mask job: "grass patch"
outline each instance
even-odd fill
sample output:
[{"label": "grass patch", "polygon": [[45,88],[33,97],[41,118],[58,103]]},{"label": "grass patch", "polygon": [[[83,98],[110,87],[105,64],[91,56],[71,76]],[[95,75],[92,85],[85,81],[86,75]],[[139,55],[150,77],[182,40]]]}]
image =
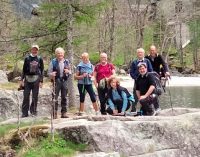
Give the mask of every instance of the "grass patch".
[{"label": "grass patch", "polygon": [[0,89],[11,90],[17,90],[18,86],[19,88],[19,83],[7,82],[9,83],[1,83],[0,85]]},{"label": "grass patch", "polygon": [[57,135],[56,134],[55,139],[54,143],[51,139],[51,137],[45,138],[43,138],[35,142],[35,144],[24,153],[19,155],[22,157],[59,157],[70,157],[74,155],[77,151],[82,151],[86,149],[86,145],[84,144],[76,144],[69,141],[64,140],[63,138]]},{"label": "grass patch", "polygon": [[[6,136],[4,135],[8,133],[12,130],[15,129],[17,129],[18,124],[2,124],[4,125],[0,125],[0,137]],[[31,122],[23,123],[25,122],[21,123],[20,123],[19,127],[21,128],[22,127],[28,126],[32,123]],[[34,124],[34,125],[43,124],[47,122],[48,121],[42,120],[44,121],[36,121]]]},{"label": "grass patch", "polygon": [[[19,87],[19,83],[17,82],[18,83],[14,82],[9,82],[5,83],[0,83],[0,89],[9,90],[17,90]],[[43,88],[46,88],[51,86],[51,83],[49,79],[45,77],[44,76]]]}]

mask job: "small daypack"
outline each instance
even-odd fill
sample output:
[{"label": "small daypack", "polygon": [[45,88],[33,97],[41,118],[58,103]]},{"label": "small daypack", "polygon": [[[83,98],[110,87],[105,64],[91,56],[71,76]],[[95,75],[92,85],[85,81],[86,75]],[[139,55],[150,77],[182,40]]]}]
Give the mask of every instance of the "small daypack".
[{"label": "small daypack", "polygon": [[35,60],[31,61],[30,57],[32,56],[28,56],[28,60],[29,64],[28,67],[29,65],[29,74],[32,75],[36,75],[40,74],[40,68],[39,70],[40,66],[40,62],[41,58],[40,56],[37,56],[37,60]]},{"label": "small daypack", "polygon": [[153,76],[156,87],[155,88],[154,93],[158,95],[159,96],[160,94],[161,96],[164,91],[160,78],[160,77],[157,72],[149,72],[147,73]]}]

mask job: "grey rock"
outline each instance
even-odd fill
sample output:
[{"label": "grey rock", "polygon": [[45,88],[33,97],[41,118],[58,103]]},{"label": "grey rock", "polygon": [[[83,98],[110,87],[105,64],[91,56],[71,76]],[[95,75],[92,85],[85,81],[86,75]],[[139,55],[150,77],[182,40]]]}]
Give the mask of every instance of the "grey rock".
[{"label": "grey rock", "polygon": [[0,70],[0,83],[8,83],[8,79],[5,71]]},{"label": "grey rock", "polygon": [[[16,118],[19,114],[21,117],[21,109],[23,98],[23,90],[19,91],[15,90],[6,90],[0,89],[0,121],[11,118]],[[50,116],[51,108],[53,103],[52,98],[52,89],[49,87],[44,87],[46,88],[42,88],[39,90],[38,103],[38,109],[37,107],[38,112],[38,116]],[[86,95],[85,104],[85,109],[86,113],[89,113],[94,114],[94,110],[92,106],[91,107],[92,103],[89,97],[89,94]],[[77,112],[79,109],[79,95],[76,95],[76,102]],[[61,108],[60,110],[61,105],[59,105],[59,113],[60,115]],[[30,94],[30,102],[31,104],[31,99],[32,97]],[[59,96],[59,98],[59,104],[60,104],[61,101]],[[69,100],[69,97],[67,97],[67,100]],[[78,91],[75,92],[78,93]]]},{"label": "grey rock", "polygon": [[39,5],[44,1],[42,0],[25,0],[27,1],[23,0],[12,0],[14,9],[16,10],[16,14],[19,16],[21,16],[27,19],[31,19],[32,15],[33,14],[31,14],[34,9],[38,7],[38,5]]},{"label": "grey rock", "polygon": [[95,152],[95,153],[81,154],[80,154],[75,157],[120,157],[120,154],[117,152],[111,153],[99,152]]},{"label": "grey rock", "polygon": [[[23,91],[9,90],[0,90],[0,120],[12,118],[16,118],[19,114],[21,117],[21,107],[23,99]],[[38,115],[41,116],[50,116],[51,105],[52,105],[51,93],[50,89],[40,89],[40,92],[38,102]]]},{"label": "grey rock", "polygon": [[78,118],[74,118],[66,120],[60,120],[55,122],[54,126],[56,130],[60,133],[64,135],[65,139],[73,141],[79,143],[85,143],[90,146],[91,152],[96,151],[108,153],[113,152],[119,152],[120,156],[147,157],[196,157],[200,156],[200,123],[198,123],[200,119],[200,110],[186,109],[179,112],[178,109],[173,109],[177,112],[177,116],[160,116],[150,117],[146,116],[136,117],[124,117],[102,116],[88,116],[82,117],[85,119]]}]

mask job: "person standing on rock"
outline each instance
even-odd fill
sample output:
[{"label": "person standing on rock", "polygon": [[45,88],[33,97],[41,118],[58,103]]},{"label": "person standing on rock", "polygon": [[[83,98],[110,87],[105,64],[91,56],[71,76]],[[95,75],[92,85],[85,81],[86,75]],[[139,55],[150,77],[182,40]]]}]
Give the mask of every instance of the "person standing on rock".
[{"label": "person standing on rock", "polygon": [[68,78],[71,73],[71,69],[70,65],[69,60],[64,58],[65,52],[63,48],[59,47],[55,49],[55,52],[56,58],[52,59],[49,65],[48,72],[48,74],[50,78],[53,83],[53,89],[54,87],[53,95],[53,99],[55,99],[55,106],[53,106],[53,118],[56,119],[58,118],[58,99],[60,91],[61,93],[61,118],[68,118],[67,113],[67,82]]},{"label": "person standing on rock", "polygon": [[133,95],[130,94],[127,89],[121,86],[119,81],[116,77],[112,76],[114,77],[109,78],[108,83],[109,88],[108,91],[108,105],[107,112],[112,115],[125,115],[125,111],[129,110],[129,109],[134,101]]},{"label": "person standing on rock", "polygon": [[167,63],[166,63],[161,55],[157,53],[157,51],[156,46],[152,45],[150,47],[150,51],[148,55],[144,57],[150,60],[153,70],[153,71],[157,72],[160,76],[161,77],[170,77],[169,69]]},{"label": "person standing on rock", "polygon": [[94,70],[93,66],[90,62],[89,58],[89,54],[87,52],[83,52],[81,56],[82,60],[78,65],[77,67],[77,71],[75,75],[75,79],[79,80],[78,81],[78,88],[80,96],[80,104],[79,115],[83,115],[84,111],[84,104],[86,92],[88,92],[89,95],[93,105],[93,107],[96,113],[97,116],[99,111],[98,106],[96,101],[96,97],[95,93],[93,89],[92,82],[93,72]]},{"label": "person standing on rock", "polygon": [[98,96],[100,101],[100,110],[102,115],[106,115],[107,114],[106,111],[107,93],[108,91],[107,85],[107,81],[111,76],[115,74],[115,69],[113,64],[108,62],[107,59],[107,54],[103,52],[103,53],[100,54],[100,64],[99,62],[96,66],[95,64],[94,75],[94,83],[96,87],[98,92]]},{"label": "person standing on rock", "polygon": [[156,86],[154,78],[154,76],[150,74],[152,73],[148,73],[147,68],[147,64],[145,62],[141,62],[137,65],[138,69],[139,73],[140,73],[137,79],[135,84],[136,86],[136,91],[137,97],[142,107],[141,106],[141,110],[144,116],[145,115],[154,115],[155,113],[155,111],[154,104],[158,102],[158,100],[157,102],[158,97],[155,92]]},{"label": "person standing on rock", "polygon": [[148,72],[152,72],[153,70],[152,66],[149,60],[145,58],[145,50],[143,48],[139,48],[138,50],[137,48],[137,59],[134,60],[131,65],[130,71],[130,75],[134,81],[133,93],[135,100],[132,110],[132,112],[135,112],[136,110],[136,108],[135,108],[137,104],[138,100],[136,93],[135,84],[136,81],[139,76],[140,72],[139,74],[138,68],[139,67],[137,67],[140,62],[145,62],[147,66],[147,70]]},{"label": "person standing on rock", "polygon": [[[24,61],[22,74],[20,83],[20,87],[23,87],[24,89],[23,95],[22,112],[22,117],[27,117],[29,116],[28,112],[30,108],[30,113],[35,116],[37,115],[37,107],[38,99],[39,87],[42,87],[43,81],[43,72],[44,68],[43,59],[38,55],[39,47],[38,45],[32,45],[30,55],[27,56]],[[32,101],[30,106],[30,93],[32,90]]]}]

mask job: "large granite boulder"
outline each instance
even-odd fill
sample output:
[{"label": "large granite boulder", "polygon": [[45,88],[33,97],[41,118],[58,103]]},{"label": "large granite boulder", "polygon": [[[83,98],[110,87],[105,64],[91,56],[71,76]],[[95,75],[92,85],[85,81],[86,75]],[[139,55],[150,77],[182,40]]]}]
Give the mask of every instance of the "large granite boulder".
[{"label": "large granite boulder", "polygon": [[[0,90],[0,120],[12,118],[16,117],[20,114],[21,117],[21,108],[23,97],[23,91],[9,90]],[[52,103],[51,98],[51,91],[48,89],[40,89],[40,92],[38,102],[38,115],[41,116],[41,115],[46,116],[50,115],[50,111]]]},{"label": "large granite boulder", "polygon": [[[107,153],[114,152],[119,152],[121,156],[128,157],[126,156],[139,157],[196,157],[200,156],[200,110],[196,109],[174,109],[174,112],[182,114],[181,115],[171,116],[158,116],[150,117],[146,116],[136,117],[124,117],[102,116],[93,116],[77,117],[70,119],[65,120],[59,119],[55,121],[54,127],[60,134],[64,135],[65,139],[73,141],[79,143],[85,143],[89,145],[91,152],[103,152]],[[162,111],[166,113],[170,111]]]},{"label": "large granite boulder", "polygon": [[[94,116],[90,115],[84,116],[77,116],[70,114],[70,118],[53,120],[53,125],[54,129],[66,139],[78,143],[84,143],[88,144],[88,148],[86,152],[80,152],[76,157],[120,157],[118,156],[127,157],[200,157],[200,109],[180,108],[174,108],[174,110],[168,109],[161,111],[160,116],[145,116],[133,117],[107,116]],[[29,117],[21,119],[21,121],[30,121],[42,119],[42,117]],[[0,123],[0,125],[4,124],[17,123],[17,118],[9,120]],[[46,124],[49,128],[51,131],[51,124]]]},{"label": "large granite boulder", "polygon": [[[0,121],[3,120],[16,117],[20,114],[21,117],[21,109],[23,98],[23,91],[11,90],[6,90],[0,89]],[[40,116],[50,116],[51,107],[53,103],[52,98],[52,89],[49,87],[45,87],[40,89],[38,99],[38,108],[37,108],[39,117]],[[88,94],[86,96],[85,103],[85,107],[88,112],[89,112],[92,104]],[[80,95],[76,94],[76,102],[75,106],[77,109],[78,112],[79,108],[79,96]],[[59,106],[59,112],[61,111],[60,107],[62,106],[60,104]],[[30,94],[30,103],[32,98]],[[59,96],[59,98],[59,105],[61,101]],[[67,97],[67,101],[71,98]],[[78,93],[78,91],[75,92]]]}]

